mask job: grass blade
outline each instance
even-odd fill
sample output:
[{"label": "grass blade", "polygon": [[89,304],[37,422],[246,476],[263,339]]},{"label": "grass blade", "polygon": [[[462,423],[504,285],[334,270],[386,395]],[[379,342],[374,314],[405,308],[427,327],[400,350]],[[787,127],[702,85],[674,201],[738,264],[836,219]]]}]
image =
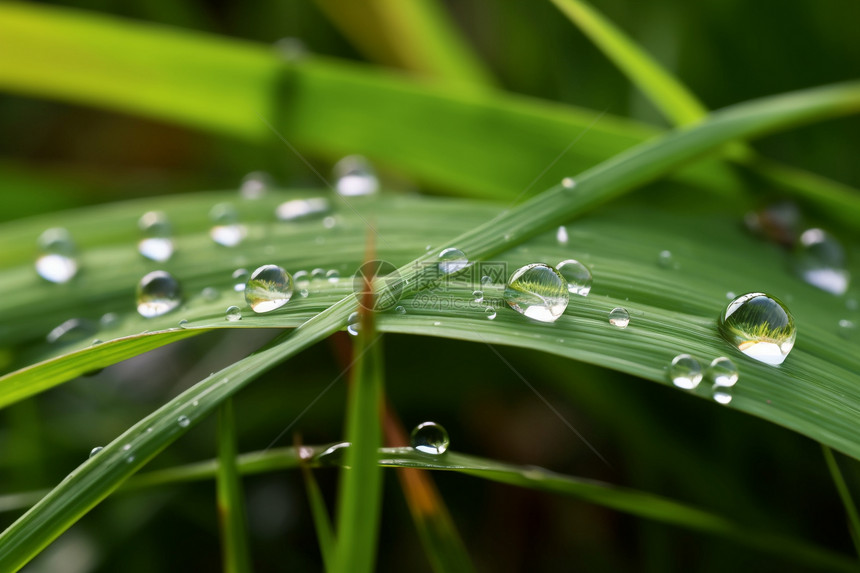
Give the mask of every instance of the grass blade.
[{"label": "grass blade", "polygon": [[223,569],[224,573],[247,573],[252,571],[250,554],[248,544],[248,536],[243,489],[241,479],[237,467],[236,425],[233,410],[232,399],[228,398],[221,405],[218,412],[218,470],[216,476],[216,494],[219,519],[221,530]]},{"label": "grass blade", "polygon": [[846,515],[851,536],[859,557],[860,555],[860,517],[849,490],[841,472],[832,450],[826,446],[822,445],[822,449],[825,460],[832,477],[835,486],[845,508]]},{"label": "grass blade", "polygon": [[312,515],[325,571],[332,571],[335,550],[335,538],[329,514],[321,491],[318,484],[305,460],[300,458],[300,468],[302,472],[307,492]]}]

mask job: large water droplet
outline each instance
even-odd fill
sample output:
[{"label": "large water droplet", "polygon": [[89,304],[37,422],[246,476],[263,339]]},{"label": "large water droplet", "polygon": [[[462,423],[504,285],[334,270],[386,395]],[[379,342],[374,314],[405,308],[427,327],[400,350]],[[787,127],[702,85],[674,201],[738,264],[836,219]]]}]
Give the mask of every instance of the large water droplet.
[{"label": "large water droplet", "polygon": [[232,322],[238,321],[242,319],[241,310],[236,306],[231,306],[226,309],[225,316],[226,320]]},{"label": "large water droplet", "polygon": [[353,336],[357,336],[359,332],[360,328],[360,317],[358,312],[354,312],[349,315],[347,322],[347,332]]},{"label": "large water droplet", "polygon": [[439,455],[446,452],[450,444],[449,435],[443,426],[434,422],[423,422],[414,428],[410,437],[410,443],[413,448],[423,453],[435,455]]},{"label": "large water droplet", "polygon": [[336,180],[336,191],[343,196],[361,196],[375,194],[379,188],[379,181],[371,165],[364,157],[357,155],[352,155],[343,158],[333,167],[333,173]]},{"label": "large water droplet", "polygon": [[298,220],[315,216],[321,216],[327,213],[331,210],[330,202],[324,198],[308,198],[304,199],[297,199],[284,202],[277,207],[275,212],[278,219],[286,222]]},{"label": "large water droplet", "polygon": [[272,178],[268,173],[261,171],[255,171],[247,174],[242,180],[239,188],[240,195],[243,199],[254,200],[262,198],[272,186]]},{"label": "large water droplet", "polygon": [[837,295],[842,295],[848,290],[850,275],[845,266],[845,255],[843,247],[837,239],[828,233],[820,229],[808,229],[802,235],[794,253],[793,264],[794,270],[805,282],[827,292]]},{"label": "large water droplet", "polygon": [[43,232],[38,241],[38,245],[42,253],[35,262],[36,271],[44,279],[54,283],[66,283],[74,277],[78,270],[75,245],[68,231],[62,228],[50,228]]},{"label": "large water droplet", "polygon": [[530,318],[543,322],[554,322],[564,313],[569,301],[569,294],[567,283],[560,273],[548,265],[541,263],[533,263],[520,268],[511,275],[505,287],[504,296],[506,302],[512,308]]},{"label": "large water droplet", "polygon": [[141,255],[153,261],[162,262],[169,260],[174,252],[174,244],[171,238],[172,232],[171,226],[165,214],[159,211],[150,211],[140,217],[138,224],[143,237],[138,244],[138,250]]},{"label": "large water droplet", "polygon": [[711,362],[706,373],[708,380],[716,386],[727,387],[734,386],[737,382],[739,377],[738,370],[728,357],[718,357]]},{"label": "large water droplet", "polygon": [[64,322],[50,331],[46,337],[46,342],[64,344],[79,342],[89,338],[98,331],[95,323],[89,320],[80,318],[73,318]]},{"label": "large water droplet", "polygon": [[674,385],[685,390],[691,390],[697,388],[703,377],[701,364],[695,358],[688,354],[680,354],[674,358],[669,368],[669,375]]},{"label": "large water droplet", "polygon": [[575,260],[569,259],[561,262],[556,266],[557,270],[566,281],[569,293],[581,296],[588,296],[593,282],[592,274],[586,266]]},{"label": "large water droplet", "polygon": [[449,275],[461,271],[469,265],[468,259],[462,251],[456,248],[451,247],[441,251],[438,256],[438,266],[439,272],[443,275]]},{"label": "large water droplet", "polygon": [[210,218],[214,224],[210,231],[210,235],[214,242],[225,247],[234,247],[240,244],[245,238],[247,231],[244,225],[239,224],[239,215],[235,208],[229,203],[221,203],[214,206],[210,212]]},{"label": "large water droplet", "polygon": [[610,325],[623,329],[629,325],[630,319],[629,311],[621,307],[616,307],[609,312],[608,318]]},{"label": "large water droplet", "polygon": [[245,299],[253,311],[257,313],[266,313],[281,307],[289,301],[293,293],[293,284],[292,277],[282,268],[276,265],[263,265],[255,270],[248,281],[245,290]]},{"label": "large water droplet", "polygon": [[763,293],[748,293],[734,299],[721,316],[719,322],[719,330],[723,338],[747,356],[770,365],[780,365],[785,359],[795,344],[796,332],[794,319],[783,304],[778,299]]},{"label": "large water droplet", "polygon": [[145,318],[157,317],[167,313],[178,307],[181,301],[181,290],[178,282],[169,272],[158,270],[149,273],[142,278],[137,287],[137,312]]}]

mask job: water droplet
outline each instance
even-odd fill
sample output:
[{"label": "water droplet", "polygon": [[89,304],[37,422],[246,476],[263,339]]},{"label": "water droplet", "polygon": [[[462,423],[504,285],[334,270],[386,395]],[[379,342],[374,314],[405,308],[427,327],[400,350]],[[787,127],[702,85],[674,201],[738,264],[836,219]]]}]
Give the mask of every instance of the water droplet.
[{"label": "water droplet", "polygon": [[718,403],[722,405],[728,405],[732,400],[732,387],[727,387],[714,384],[711,390],[712,394],[712,398]]},{"label": "water droplet", "polygon": [[726,387],[730,387],[735,385],[739,377],[738,370],[728,357],[718,357],[711,362],[706,372],[708,380],[716,386]]},{"label": "water droplet", "polygon": [[186,319],[182,319],[178,322],[178,326],[181,328],[186,328],[188,324],[188,320]]},{"label": "water droplet", "polygon": [[414,428],[410,437],[410,443],[413,448],[423,453],[435,455],[439,455],[446,452],[450,444],[449,436],[444,427],[434,422],[423,422]]},{"label": "water droplet", "polygon": [[276,209],[275,213],[278,220],[288,222],[322,215],[331,211],[331,204],[327,199],[319,197],[315,198],[295,199],[281,203]]},{"label": "water droplet", "polygon": [[485,286],[487,286],[493,284],[493,279],[489,276],[486,275],[481,278],[481,284]]},{"label": "water droplet", "polygon": [[623,329],[629,325],[630,319],[629,311],[621,307],[616,307],[609,312],[608,320],[611,325]]},{"label": "water droplet", "polygon": [[483,302],[484,298],[484,294],[482,290],[477,290],[473,291],[474,302],[479,303]]},{"label": "water droplet", "polygon": [[225,247],[234,247],[240,244],[245,238],[247,231],[245,227],[238,223],[239,219],[238,213],[232,205],[228,203],[221,203],[214,206],[210,212],[210,218],[214,224],[210,231],[210,235],[214,242]]},{"label": "water droplet", "polygon": [[795,344],[796,332],[795,323],[793,317],[779,300],[765,293],[748,293],[734,299],[721,316],[719,322],[719,330],[722,337],[747,356],[770,365],[780,365],[785,359]]},{"label": "water droplet", "polygon": [[111,312],[107,312],[100,318],[99,322],[102,327],[108,327],[112,326],[118,322],[119,318],[118,314]]},{"label": "water droplet", "polygon": [[534,263],[522,267],[513,273],[507,282],[504,293],[505,302],[512,308],[530,318],[543,322],[554,322],[564,313],[569,301],[569,294],[567,283],[558,271],[548,265],[541,263]]},{"label": "water droplet", "polygon": [[675,269],[679,268],[679,264],[675,260],[673,254],[667,250],[663,250],[658,254],[657,261],[658,265],[662,268],[670,269],[674,268]]},{"label": "water droplet", "polygon": [[567,230],[564,226],[560,226],[557,231],[556,235],[557,243],[562,246],[567,245],[569,239]]},{"label": "water droplet", "polygon": [[688,354],[680,354],[673,359],[669,368],[669,374],[672,381],[675,386],[686,390],[691,390],[696,388],[703,378],[702,368],[698,360]]},{"label": "water droplet", "polygon": [[131,444],[125,444],[122,449],[124,451],[129,451],[131,448]]},{"label": "water droplet", "polygon": [[188,427],[190,423],[190,419],[186,416],[182,414],[177,420],[178,425],[183,428]]},{"label": "water droplet", "polygon": [[220,297],[220,293],[217,288],[211,287],[206,287],[201,290],[200,296],[205,300],[211,302],[216,300]]},{"label": "water droplet", "polygon": [[321,465],[340,465],[343,461],[346,451],[351,445],[349,442],[341,442],[332,445],[316,456],[316,461]]},{"label": "water droplet", "polygon": [[352,155],[343,158],[334,165],[333,172],[336,182],[335,186],[338,193],[343,196],[360,196],[371,195],[379,191],[379,181],[371,165],[364,157],[357,155]]},{"label": "water droplet", "polygon": [[404,306],[400,305],[398,305],[397,307],[396,305],[395,312],[398,314],[406,314],[407,311],[406,310]]},{"label": "water droplet", "polygon": [[227,321],[233,322],[238,321],[242,319],[241,310],[236,306],[231,306],[226,309],[225,316]]},{"label": "water droplet", "polygon": [[441,326],[442,323],[439,321],[434,321],[433,324],[433,326]]},{"label": "water droplet", "polygon": [[241,182],[239,191],[241,198],[249,200],[254,200],[262,198],[272,186],[273,182],[271,176],[267,173],[263,171],[254,171],[246,175]]},{"label": "water droplet", "polygon": [[301,39],[294,37],[284,37],[277,40],[273,43],[273,47],[278,55],[285,60],[292,62],[298,61],[306,57],[308,53],[308,49],[306,45]]},{"label": "water droplet", "polygon": [[252,274],[245,288],[245,299],[253,311],[257,313],[264,313],[272,311],[286,304],[290,299],[293,293],[293,284],[292,277],[281,267],[272,264],[259,267]]},{"label": "water droplet", "polygon": [[835,237],[820,229],[808,229],[800,235],[800,240],[794,253],[793,264],[794,270],[805,282],[827,292],[837,295],[842,295],[848,290],[850,275],[845,266],[845,255],[843,247]]},{"label": "water droplet", "polygon": [[349,315],[347,323],[347,329],[348,333],[354,336],[358,335],[360,328],[360,318],[358,312],[354,312]]},{"label": "water droplet", "polygon": [[726,298],[730,300],[732,300],[737,297],[736,296],[735,292],[731,291],[728,291],[726,294]]},{"label": "water droplet", "polygon": [[91,344],[91,346],[96,346],[104,343],[103,342],[101,339],[94,339]]},{"label": "water droplet", "polygon": [[301,289],[298,291],[300,296],[303,298],[307,298],[309,294],[309,293],[308,289]]},{"label": "water droplet", "polygon": [[802,218],[799,208],[794,203],[787,201],[782,201],[767,206],[757,211],[745,214],[744,221],[749,230],[771,241],[790,247],[795,244]]},{"label": "water droplet", "polygon": [[91,458],[93,457],[101,451],[102,451],[104,447],[98,446],[92,449],[87,457]]},{"label": "water droplet", "polygon": [[459,249],[451,247],[441,251],[438,256],[438,269],[441,274],[446,275],[452,274],[461,271],[470,264],[465,254]]},{"label": "water droplet", "polygon": [[57,284],[66,283],[74,277],[78,270],[75,245],[68,231],[62,228],[50,228],[43,232],[37,241],[42,254],[35,262],[36,272],[44,279]]},{"label": "water droplet", "polygon": [[132,463],[135,461],[135,457],[133,454],[126,457],[126,463]]},{"label": "water droplet", "polygon": [[340,277],[339,273],[336,269],[332,269],[326,272],[325,276],[329,283],[336,284]]},{"label": "water droplet", "polygon": [[231,276],[234,281],[233,289],[237,292],[243,292],[245,289],[248,280],[250,276],[250,274],[248,270],[244,268],[239,268],[234,271]]},{"label": "water droplet", "polygon": [[852,337],[856,329],[856,325],[853,321],[846,319],[842,319],[838,321],[839,331],[840,336],[844,338],[848,338]]},{"label": "water droplet", "polygon": [[141,255],[153,261],[164,262],[172,257],[174,250],[174,244],[171,238],[172,232],[171,226],[165,214],[159,211],[149,211],[140,217],[138,224],[143,237],[138,244],[138,250]]},{"label": "water droplet", "polygon": [[567,189],[571,189],[575,188],[576,184],[576,182],[573,178],[567,177],[566,177],[562,179],[561,183],[563,187]]},{"label": "water droplet", "polygon": [[138,314],[146,318],[151,318],[163,315],[177,308],[181,301],[181,290],[178,282],[169,272],[158,270],[149,273],[142,278],[138,284],[136,297]]},{"label": "water droplet", "polygon": [[298,270],[293,276],[294,283],[297,288],[303,289],[307,289],[310,285],[310,276],[308,272],[304,270]]},{"label": "water droplet", "polygon": [[497,314],[495,309],[491,306],[487,306],[484,311],[486,316],[489,320],[492,320],[496,318]]},{"label": "water droplet", "polygon": [[326,277],[326,273],[325,269],[321,268],[313,268],[310,274],[310,278],[311,282],[319,282],[323,281]]},{"label": "water droplet", "polygon": [[567,287],[569,293],[581,296],[588,296],[593,282],[592,274],[586,266],[575,260],[569,259],[561,262],[556,266],[557,270],[566,281]]},{"label": "water droplet", "polygon": [[46,341],[49,343],[68,344],[82,341],[89,338],[97,332],[97,328],[94,322],[81,318],[74,318],[65,321],[61,324],[50,331],[46,337]]}]

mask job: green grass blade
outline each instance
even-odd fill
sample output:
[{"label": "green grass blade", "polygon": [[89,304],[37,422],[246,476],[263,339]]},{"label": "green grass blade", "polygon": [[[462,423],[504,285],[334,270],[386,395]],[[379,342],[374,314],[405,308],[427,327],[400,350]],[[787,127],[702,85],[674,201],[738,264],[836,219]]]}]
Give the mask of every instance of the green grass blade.
[{"label": "green grass blade", "polygon": [[688,89],[670,74],[646,52],[639,47],[611,22],[582,0],[550,0],[588,36],[618,68],[622,70],[645,94],[660,110],[667,117],[676,125],[685,125],[698,122],[709,112]]},{"label": "green grass blade", "polygon": [[345,35],[366,55],[374,61],[404,68],[435,79],[455,83],[463,88],[489,86],[494,83],[489,72],[457,32],[446,13],[435,0],[414,0],[410,2],[401,2],[397,0],[369,0],[360,4],[344,0],[316,0],[318,4]]},{"label": "green grass blade", "polygon": [[380,411],[383,393],[382,341],[375,328],[372,292],[368,289],[359,312],[360,328],[356,339],[347,404],[346,439],[352,446],[347,450],[345,463],[346,467],[342,469],[338,500],[336,544],[332,570],[336,573],[370,573],[375,568],[382,497],[382,474],[376,462],[376,453],[382,442]]},{"label": "green grass blade", "polygon": [[316,533],[325,570],[330,572],[332,569],[335,551],[335,537],[328,511],[321,491],[312,471],[306,463],[301,463],[300,467],[303,475]]},{"label": "green grass blade", "polygon": [[845,508],[846,515],[852,540],[859,555],[860,555],[860,522],[860,516],[855,505],[847,485],[833,453],[831,449],[822,445],[822,449],[825,460],[832,477],[835,486]]},{"label": "green grass blade", "polygon": [[250,553],[248,545],[248,536],[244,497],[241,479],[237,467],[237,457],[236,428],[232,399],[228,398],[220,406],[218,412],[218,468],[216,476],[216,492],[218,512],[221,531],[223,572],[228,573],[247,573],[252,571]]}]

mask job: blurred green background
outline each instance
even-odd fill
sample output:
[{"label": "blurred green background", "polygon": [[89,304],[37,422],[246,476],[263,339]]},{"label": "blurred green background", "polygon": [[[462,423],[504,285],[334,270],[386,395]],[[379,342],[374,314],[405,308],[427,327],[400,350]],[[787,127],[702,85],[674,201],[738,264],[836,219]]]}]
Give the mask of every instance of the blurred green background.
[{"label": "blurred green background", "polygon": [[[611,371],[522,350],[501,351],[612,464],[606,467],[486,347],[453,341],[389,336],[386,349],[388,393],[407,427],[430,418],[448,427],[454,449],[616,483],[676,498],[851,552],[842,509],[816,443],[759,420]],[[279,141],[254,143],[100,109],[0,93],[0,221],[61,209],[130,198],[236,187],[247,172],[264,169],[282,186],[322,186],[315,174]],[[712,109],[773,93],[855,78],[860,66],[858,3],[709,0],[693,3],[676,0],[595,0],[594,6],[644,46]],[[649,523],[585,503],[436,472],[435,478],[475,561],[482,571],[722,571],[742,563],[759,572],[804,570],[794,564],[676,528]],[[18,491],[54,485],[86,456],[90,448],[107,441],[185,387],[256,348],[273,332],[212,333],[172,345],[0,411],[0,492]],[[508,0],[459,0],[443,3],[444,12],[502,90],[668,127],[654,108],[551,3]],[[76,525],[26,571],[212,571],[220,568],[213,484],[197,484],[111,498]],[[331,14],[350,10],[338,1],[176,2],[167,0],[97,1],[53,4],[269,44],[284,38],[299,39],[311,53],[402,68],[402,58],[356,40],[362,33]],[[236,398],[242,450],[263,449],[339,374],[347,343],[335,336],[262,378]],[[322,568],[299,473],[289,472],[245,479],[256,571],[313,571]],[[860,118],[854,117],[803,128],[757,142],[756,148],[772,158],[854,185],[860,184]],[[429,571],[401,496],[388,473],[379,562],[380,571]],[[346,387],[338,383],[293,427],[308,444],[339,440]],[[211,457],[214,453],[214,422],[201,424],[154,462],[157,468]],[[391,186],[413,187],[395,165],[379,165]],[[301,150],[316,169],[327,175],[334,158]],[[336,473],[319,471],[326,492],[333,494]],[[850,480],[858,484],[860,472],[854,462],[843,464]],[[14,520],[15,512],[0,514],[4,526]],[[424,193],[451,193],[451,189],[421,188]]]}]

